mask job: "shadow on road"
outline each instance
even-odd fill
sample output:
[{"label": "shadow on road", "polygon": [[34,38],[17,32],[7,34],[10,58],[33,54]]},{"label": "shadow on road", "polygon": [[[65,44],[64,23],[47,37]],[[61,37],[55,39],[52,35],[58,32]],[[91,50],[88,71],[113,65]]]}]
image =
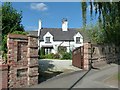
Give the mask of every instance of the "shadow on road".
[{"label": "shadow on road", "polygon": [[59,74],[63,73],[64,72],[56,71],[50,71],[56,66],[54,64],[50,64],[54,61],[46,60],[40,60],[39,63],[39,72],[38,83],[40,83],[49,79]]},{"label": "shadow on road", "polygon": [[89,73],[91,69],[89,69],[86,73],[75,82],[68,90],[72,90],[73,87],[81,80]]}]

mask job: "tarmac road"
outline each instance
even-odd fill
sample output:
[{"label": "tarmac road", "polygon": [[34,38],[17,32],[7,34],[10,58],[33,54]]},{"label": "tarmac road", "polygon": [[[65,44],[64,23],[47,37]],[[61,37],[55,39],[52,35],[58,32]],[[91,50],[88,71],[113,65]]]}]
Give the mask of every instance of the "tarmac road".
[{"label": "tarmac road", "polygon": [[110,85],[105,82],[106,78],[107,79],[116,73],[118,73],[118,65],[113,64],[100,70],[97,70],[93,69],[83,78],[85,79],[83,79],[74,86],[74,88],[118,88],[118,80],[116,84]]},{"label": "tarmac road", "polygon": [[41,83],[38,85],[33,86],[30,88],[65,88],[69,89],[72,85],[73,87],[71,88],[118,88],[118,85],[114,86],[106,84],[104,81],[106,79],[112,75],[118,72],[118,65],[114,64],[110,64],[112,65],[107,65],[104,67],[103,67],[99,70],[93,69],[88,72],[79,82],[78,81],[76,85],[75,82],[79,80],[87,71],[78,71],[74,72],[64,75],[60,75],[56,77],[53,78]]}]

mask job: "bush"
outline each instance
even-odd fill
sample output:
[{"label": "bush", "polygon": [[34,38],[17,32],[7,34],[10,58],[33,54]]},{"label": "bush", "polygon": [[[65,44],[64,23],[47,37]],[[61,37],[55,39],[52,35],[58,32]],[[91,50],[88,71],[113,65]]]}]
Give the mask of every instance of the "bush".
[{"label": "bush", "polygon": [[67,51],[67,48],[63,46],[59,46],[58,49],[58,53],[62,54]]},{"label": "bush", "polygon": [[39,58],[40,59],[44,59],[45,57],[44,53],[45,53],[43,48],[41,48],[41,50],[40,48],[38,52]]},{"label": "bush", "polygon": [[58,54],[49,53],[51,54],[42,55],[44,54],[39,55],[39,59],[60,59],[60,55],[57,53]]},{"label": "bush", "polygon": [[71,53],[69,53],[65,52],[64,54],[63,52],[62,59],[71,59],[72,57],[71,58]]},{"label": "bush", "polygon": [[19,31],[15,31],[11,33],[14,34],[18,34],[27,35],[28,33],[27,32]]},{"label": "bush", "polygon": [[1,48],[3,52],[4,50],[3,54],[6,53],[7,53],[7,35],[5,35],[2,40],[2,45]]},{"label": "bush", "polygon": [[60,59],[60,55],[57,53],[55,54],[54,55],[53,59]]},{"label": "bush", "polygon": [[39,59],[45,59],[45,55],[39,55]]},{"label": "bush", "polygon": [[51,54],[47,54],[46,53],[45,58],[49,59],[53,59],[54,55],[53,53],[49,53]]}]

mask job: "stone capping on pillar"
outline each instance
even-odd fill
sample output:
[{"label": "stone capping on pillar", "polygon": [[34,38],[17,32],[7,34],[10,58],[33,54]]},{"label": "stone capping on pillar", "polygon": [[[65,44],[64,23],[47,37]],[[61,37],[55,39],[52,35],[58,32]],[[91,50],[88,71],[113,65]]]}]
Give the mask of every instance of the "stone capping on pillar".
[{"label": "stone capping on pillar", "polygon": [[0,71],[7,70],[8,70],[8,65],[6,64],[0,64]]},{"label": "stone capping on pillar", "polygon": [[33,36],[35,35],[28,34],[27,37],[39,38],[37,37],[39,36]]},{"label": "stone capping on pillar", "polygon": [[27,40],[29,38],[25,35],[17,34],[8,34],[7,38],[14,39],[18,39]]}]

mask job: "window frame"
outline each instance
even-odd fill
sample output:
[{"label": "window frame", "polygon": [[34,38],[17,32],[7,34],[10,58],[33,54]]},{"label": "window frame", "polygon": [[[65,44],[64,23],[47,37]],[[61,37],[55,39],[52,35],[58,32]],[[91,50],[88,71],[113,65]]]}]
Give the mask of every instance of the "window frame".
[{"label": "window frame", "polygon": [[[81,44],[80,39],[80,38],[81,37],[76,37],[76,42],[75,40],[76,44]],[[79,38],[79,40],[77,39]]]},{"label": "window frame", "polygon": [[51,43],[50,38],[51,37],[45,37],[45,43]]}]

